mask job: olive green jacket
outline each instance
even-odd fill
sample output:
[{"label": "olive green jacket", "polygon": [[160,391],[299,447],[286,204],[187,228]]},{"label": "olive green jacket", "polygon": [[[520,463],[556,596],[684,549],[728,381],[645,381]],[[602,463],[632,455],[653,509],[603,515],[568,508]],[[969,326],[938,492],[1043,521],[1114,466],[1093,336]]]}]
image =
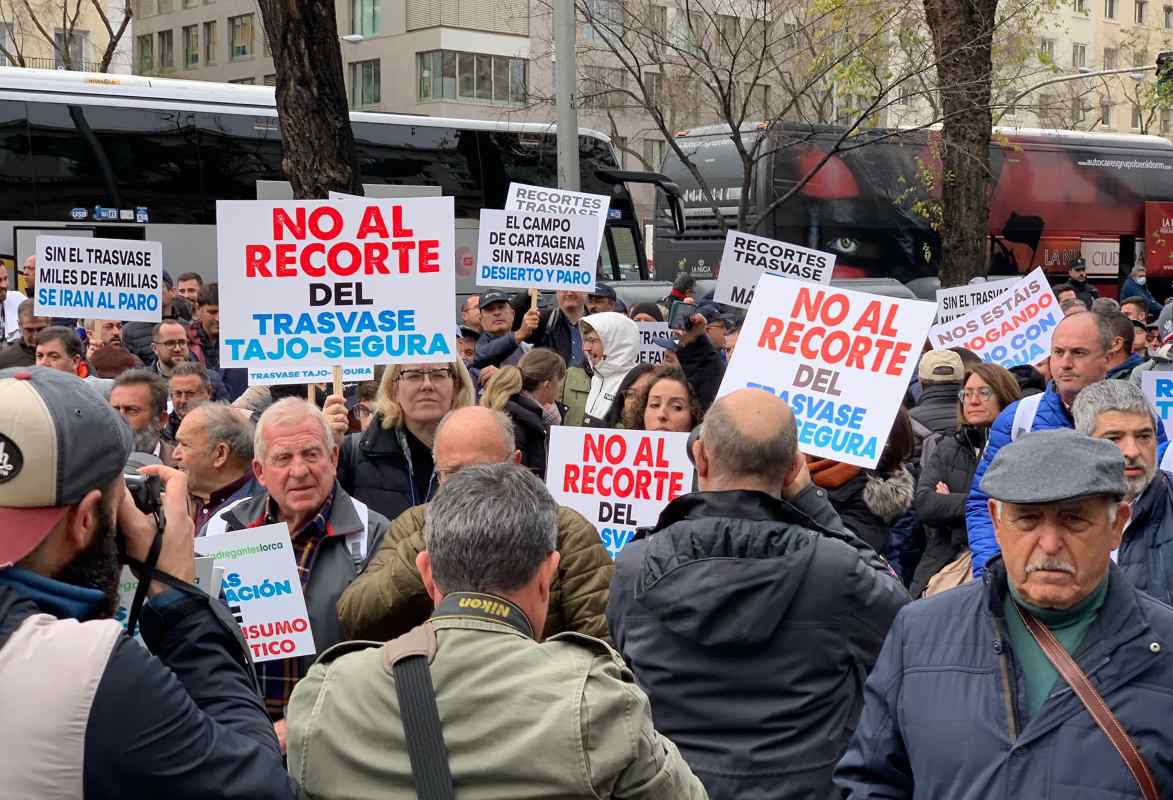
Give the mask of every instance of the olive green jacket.
[{"label": "olive green jacket", "polygon": [[[423,622],[432,613],[433,605],[425,590],[416,565],[416,557],[424,548],[423,536],[426,505],[419,505],[406,511],[394,520],[366,567],[344,591],[338,602],[338,615],[348,638],[384,641],[400,636]],[[614,565],[594,526],[576,511],[561,506],[558,511],[558,550],[562,560],[552,583],[548,616],[543,634],[547,638],[564,631],[574,631],[607,640],[609,635],[605,614]]]},{"label": "olive green jacket", "polygon": [[[604,642],[569,632],[540,644],[507,624],[485,619],[446,617],[433,620],[435,643],[430,670],[452,777],[459,800],[516,800],[520,798],[607,798],[700,800],[708,796],[673,744],[654,729],[648,700],[619,655]],[[385,665],[385,646],[375,642],[348,642],[326,651],[294,690],[286,715],[289,769],[308,799],[384,800],[416,797],[393,673]]]},{"label": "olive green jacket", "polygon": [[591,386],[591,378],[583,369],[575,367],[568,370],[563,382],[561,401],[567,409],[563,419],[563,425],[575,427],[582,425],[585,417],[585,409]]}]

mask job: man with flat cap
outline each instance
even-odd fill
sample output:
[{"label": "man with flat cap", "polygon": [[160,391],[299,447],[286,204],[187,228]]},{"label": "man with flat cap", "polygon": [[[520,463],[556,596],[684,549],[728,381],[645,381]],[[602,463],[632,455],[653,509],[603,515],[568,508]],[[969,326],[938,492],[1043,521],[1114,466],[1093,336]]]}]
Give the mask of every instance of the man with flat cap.
[{"label": "man with flat cap", "polygon": [[1123,458],[1115,445],[1066,428],[1028,433],[1002,448],[981,481],[1002,555],[991,561],[983,579],[905,607],[897,617],[866,685],[863,715],[834,777],[847,798],[947,798],[951,800],[1168,797],[1173,793],[1173,654],[1173,610],[1133,587],[1111,560],[1130,517]]}]

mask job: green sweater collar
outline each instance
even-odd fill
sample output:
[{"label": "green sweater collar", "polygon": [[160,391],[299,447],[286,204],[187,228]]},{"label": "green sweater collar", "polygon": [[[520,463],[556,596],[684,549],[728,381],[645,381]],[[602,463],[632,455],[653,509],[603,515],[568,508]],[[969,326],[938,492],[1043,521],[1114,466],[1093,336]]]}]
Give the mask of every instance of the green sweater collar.
[{"label": "green sweater collar", "polygon": [[1041,607],[1026,601],[1008,581],[1010,594],[1014,602],[1026,611],[1052,629],[1061,629],[1076,625],[1097,613],[1102,606],[1106,597],[1108,585],[1108,575],[1106,574],[1098,586],[1087,596],[1068,609],[1060,609]]}]

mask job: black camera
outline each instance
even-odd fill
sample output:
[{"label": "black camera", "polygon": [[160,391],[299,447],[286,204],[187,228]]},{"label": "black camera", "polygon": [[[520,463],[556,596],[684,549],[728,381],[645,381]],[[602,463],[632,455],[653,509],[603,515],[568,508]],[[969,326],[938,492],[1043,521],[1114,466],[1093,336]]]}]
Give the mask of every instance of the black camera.
[{"label": "black camera", "polygon": [[128,490],[137,508],[146,515],[153,516],[162,510],[162,484],[158,476],[123,475]]}]

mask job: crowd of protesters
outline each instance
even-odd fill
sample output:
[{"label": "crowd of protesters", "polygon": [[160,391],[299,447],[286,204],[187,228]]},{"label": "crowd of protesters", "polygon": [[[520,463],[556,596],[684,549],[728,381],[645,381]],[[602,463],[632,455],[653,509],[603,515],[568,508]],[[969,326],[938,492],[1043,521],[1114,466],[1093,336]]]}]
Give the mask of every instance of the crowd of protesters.
[{"label": "crowd of protesters", "polygon": [[[1147,796],[1146,779],[1170,796],[1173,692],[1173,486],[1160,465],[1167,434],[1140,386],[1144,372],[1173,370],[1173,309],[1149,293],[1143,267],[1132,270],[1117,301],[1099,296],[1078,260],[1054,290],[1064,312],[1044,361],[1007,370],[960,348],[924,352],[874,469],[800,454],[794,413],[780,398],[750,389],[714,398],[739,339],[738,314],[699,296],[685,275],[662,302],[625,306],[610,286],[560,293],[541,307],[526,294],[492,290],[465,299],[455,323],[459,360],[376,368],[375,380],[345,387],[248,386],[245,371],[219,368],[218,287],[193,273],[164,277],[162,322],[48,319],[0,279],[6,347],[0,348],[0,703],[8,723],[0,737],[0,777],[12,797],[314,797],[951,798]],[[589,520],[552,500],[544,485],[551,427],[560,425],[688,433],[696,483],[612,558]],[[193,537],[223,535],[274,523],[287,524],[318,655],[255,663],[224,604],[193,587]],[[121,559],[149,586],[138,642],[112,620]],[[127,466],[164,484],[160,535],[124,489]],[[663,364],[641,363],[640,322],[664,322],[676,302],[692,303],[683,329],[656,341]],[[1085,705],[1086,687],[1066,692],[1072,670],[1086,672],[1138,757]]]}]

